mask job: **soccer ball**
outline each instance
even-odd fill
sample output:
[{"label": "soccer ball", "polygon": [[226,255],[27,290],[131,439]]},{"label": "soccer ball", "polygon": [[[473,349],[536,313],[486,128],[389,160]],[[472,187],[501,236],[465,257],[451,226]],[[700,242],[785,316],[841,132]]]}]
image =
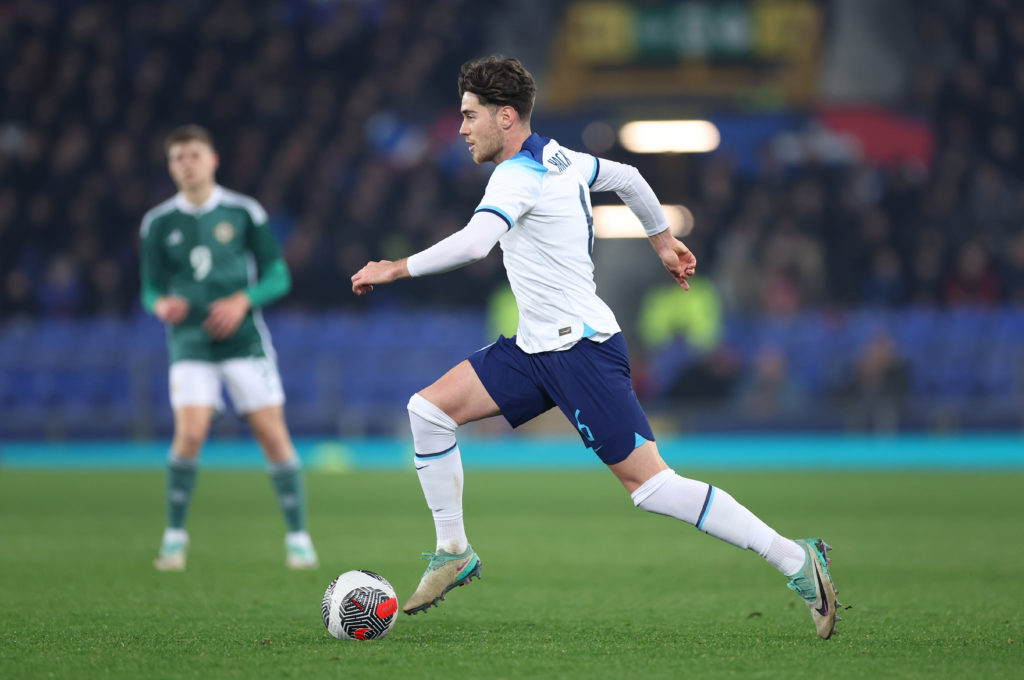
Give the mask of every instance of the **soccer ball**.
[{"label": "soccer ball", "polygon": [[322,603],[322,619],[329,633],[336,638],[366,640],[383,638],[389,633],[395,622],[398,605],[397,596],[392,586],[385,578],[374,572],[366,570],[352,570],[344,573],[335,578],[326,589]]}]

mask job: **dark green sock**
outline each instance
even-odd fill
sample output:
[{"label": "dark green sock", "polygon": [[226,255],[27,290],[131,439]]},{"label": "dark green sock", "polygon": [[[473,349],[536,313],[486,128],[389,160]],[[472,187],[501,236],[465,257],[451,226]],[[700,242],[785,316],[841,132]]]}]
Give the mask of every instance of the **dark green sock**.
[{"label": "dark green sock", "polygon": [[180,529],[184,528],[187,511],[195,483],[197,472],[196,460],[181,458],[172,454],[168,462],[167,502],[167,524],[169,528]]},{"label": "dark green sock", "polygon": [[289,532],[305,531],[305,503],[301,468],[296,460],[270,466],[270,475]]}]

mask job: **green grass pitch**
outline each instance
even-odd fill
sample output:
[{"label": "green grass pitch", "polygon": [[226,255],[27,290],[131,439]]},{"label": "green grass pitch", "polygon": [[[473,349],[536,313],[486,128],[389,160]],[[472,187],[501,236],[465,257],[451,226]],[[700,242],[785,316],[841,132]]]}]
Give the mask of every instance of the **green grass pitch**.
[{"label": "green grass pitch", "polygon": [[192,544],[186,573],[157,573],[151,566],[163,524],[163,474],[158,471],[0,471],[0,678],[719,678],[1024,678],[1024,474],[688,471],[728,491],[786,536],[820,535],[835,546],[833,572],[846,608],[838,633],[830,642],[817,639],[809,614],[778,573],[752,553],[740,551],[680,523],[636,510],[613,477],[596,464],[593,471],[467,471],[465,497],[468,533],[483,562],[483,579],[452,591],[438,609],[399,619],[387,640],[339,642],[328,635],[319,616],[322,593],[335,574],[354,568],[372,569],[392,580],[401,601],[412,591],[425,565],[417,556],[433,547],[433,526],[413,471],[307,474],[311,527],[323,565],[314,572],[288,572],[283,565],[283,527],[267,476],[257,471],[201,470],[190,518]]}]

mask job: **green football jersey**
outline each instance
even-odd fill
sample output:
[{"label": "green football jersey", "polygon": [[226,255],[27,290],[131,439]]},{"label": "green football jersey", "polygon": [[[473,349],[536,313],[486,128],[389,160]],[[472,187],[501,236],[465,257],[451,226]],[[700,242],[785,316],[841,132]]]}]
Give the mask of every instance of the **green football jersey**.
[{"label": "green football jersey", "polygon": [[[167,326],[170,362],[185,359],[219,361],[233,358],[273,356],[273,350],[258,308],[284,295],[290,287],[290,277],[268,223],[266,213],[256,200],[216,185],[208,200],[201,206],[192,205],[179,194],[153,208],[143,217],[141,229],[141,268],[143,304],[151,313],[156,297],[173,294],[189,301],[188,315],[180,324]],[[211,302],[243,290],[249,294],[253,304],[234,336],[216,341],[202,328]]]}]

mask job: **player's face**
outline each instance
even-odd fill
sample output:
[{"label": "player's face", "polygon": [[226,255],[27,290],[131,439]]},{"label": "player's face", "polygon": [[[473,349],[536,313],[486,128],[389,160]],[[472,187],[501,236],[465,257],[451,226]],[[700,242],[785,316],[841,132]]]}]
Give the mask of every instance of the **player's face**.
[{"label": "player's face", "polygon": [[214,176],[218,163],[218,158],[215,152],[206,144],[197,140],[191,140],[172,145],[168,151],[169,172],[176,185],[183,191],[192,191],[204,188],[214,183]]},{"label": "player's face", "polygon": [[493,107],[488,107],[482,104],[477,95],[467,92],[463,94],[461,110],[463,121],[459,131],[466,139],[469,144],[469,149],[473,159],[478,164],[496,161],[500,159],[504,146],[504,139],[496,116],[497,110]]}]

